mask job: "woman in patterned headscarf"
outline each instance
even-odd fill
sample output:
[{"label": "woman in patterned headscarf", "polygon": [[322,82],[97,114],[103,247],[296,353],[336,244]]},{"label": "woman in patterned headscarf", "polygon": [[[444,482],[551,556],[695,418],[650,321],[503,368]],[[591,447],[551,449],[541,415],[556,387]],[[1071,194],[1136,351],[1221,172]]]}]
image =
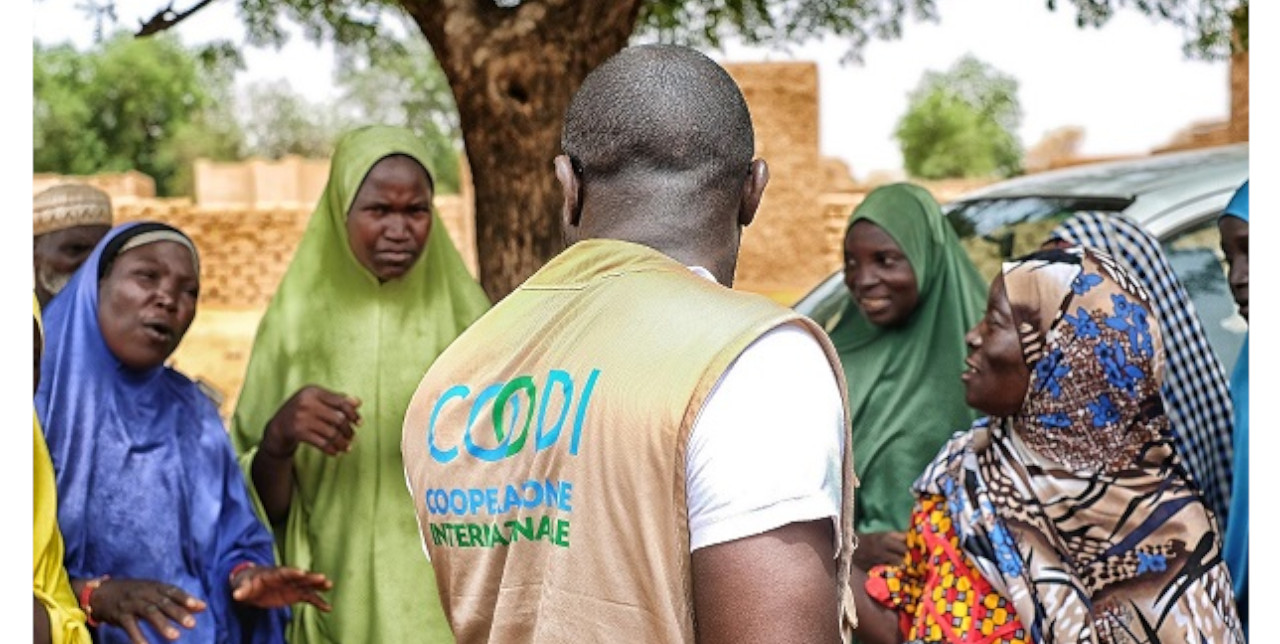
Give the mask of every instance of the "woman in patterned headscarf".
[{"label": "woman in patterned headscarf", "polygon": [[1116,213],[1080,212],[1062,223],[1050,235],[1050,243],[1088,246],[1106,252],[1139,281],[1152,297],[1152,307],[1166,345],[1166,374],[1161,390],[1166,403],[1171,433],[1176,450],[1203,494],[1206,506],[1214,513],[1220,528],[1225,529],[1232,486],[1232,403],[1224,368],[1212,349],[1190,296],[1170,264],[1156,238],[1123,215]]},{"label": "woman in patterned headscarf", "polygon": [[867,594],[881,603],[859,613],[871,623],[897,619],[901,635],[920,641],[1015,642],[1243,642],[1228,574],[1222,561],[1220,536],[1171,446],[1160,390],[1165,350],[1148,293],[1106,254],[1076,247],[1037,253],[1006,265],[991,287],[986,316],[965,338],[971,350],[963,378],[969,403],[990,415],[952,438],[913,486],[917,495],[904,565],[874,567],[865,582]]}]

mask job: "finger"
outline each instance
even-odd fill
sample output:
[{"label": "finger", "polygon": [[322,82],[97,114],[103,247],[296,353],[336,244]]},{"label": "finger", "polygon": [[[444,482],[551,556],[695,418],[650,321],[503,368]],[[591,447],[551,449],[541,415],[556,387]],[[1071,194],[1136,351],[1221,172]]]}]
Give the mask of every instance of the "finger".
[{"label": "finger", "polygon": [[330,428],[319,429],[319,430],[308,428],[300,438],[301,441],[310,445],[330,456],[335,456],[339,453],[333,446],[333,441],[329,439],[335,432]]},{"label": "finger", "polygon": [[363,419],[358,410],[358,409],[362,403],[359,399],[352,396],[348,396],[346,402],[349,407],[346,411],[351,419],[351,422],[357,427],[363,425]]},{"label": "finger", "polygon": [[243,581],[234,589],[232,594],[234,601],[244,601],[255,594],[255,586],[259,577],[253,577]]},{"label": "finger", "polygon": [[324,612],[331,612],[331,605],[327,602],[318,593],[310,592],[304,596],[303,600]]},{"label": "finger", "polygon": [[344,411],[334,411],[330,421],[330,426],[343,434],[345,438],[349,439],[354,436],[354,429],[352,426],[352,421]]},{"label": "finger", "polygon": [[161,609],[157,603],[146,603],[139,612],[152,626],[154,630],[170,640],[177,639],[181,633],[171,623],[167,615]]},{"label": "finger", "polygon": [[[329,439],[330,443],[337,452],[348,452],[352,443],[352,434],[343,434],[340,430],[334,432]],[[350,427],[346,427],[347,431],[351,431]]]},{"label": "finger", "polygon": [[124,614],[120,619],[118,625],[125,630],[133,644],[149,644],[139,628],[134,617],[128,614]]},{"label": "finger", "polygon": [[292,566],[282,566],[274,569],[273,574],[284,580],[292,582],[298,580],[304,580],[311,574],[306,571]]},{"label": "finger", "polygon": [[328,590],[332,588],[332,581],[321,575],[309,574],[304,577],[294,582],[295,586],[309,591]]},{"label": "finger", "polygon": [[170,585],[162,594],[177,603],[188,611],[203,611],[206,607],[205,602],[187,593],[181,589]]},{"label": "finger", "polygon": [[164,596],[156,604],[163,613],[171,620],[189,629],[195,627],[196,622],[194,617],[180,605],[168,596]]},{"label": "finger", "polygon": [[318,399],[327,407],[341,411],[345,414],[347,410],[355,411],[351,398],[347,395],[327,390],[321,390]]},{"label": "finger", "polygon": [[362,419],[357,410],[361,403],[359,399],[353,396],[341,394],[325,391],[323,396],[320,399],[326,407],[341,412],[343,416],[343,423],[352,424],[358,426],[362,423]]},{"label": "finger", "polygon": [[332,431],[336,431],[343,434],[348,438],[354,436],[354,431],[351,426],[351,422],[346,413],[340,409],[326,406],[320,406],[310,412],[309,421],[305,424],[309,428],[313,428],[316,433],[327,441]]},{"label": "finger", "polygon": [[307,577],[307,581],[311,586],[313,588],[324,590],[330,590],[333,586],[333,582],[322,573],[309,573]]},{"label": "finger", "polygon": [[357,425],[361,424],[362,420],[358,410],[361,403],[359,399],[352,396],[348,395],[342,397],[338,406],[343,412],[350,422]]}]

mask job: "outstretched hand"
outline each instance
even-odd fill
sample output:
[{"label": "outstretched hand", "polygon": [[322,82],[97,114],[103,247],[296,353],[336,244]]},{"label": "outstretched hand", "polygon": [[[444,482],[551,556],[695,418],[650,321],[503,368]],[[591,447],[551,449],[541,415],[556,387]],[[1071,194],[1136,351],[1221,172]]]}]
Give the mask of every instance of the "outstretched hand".
[{"label": "outstretched hand", "polygon": [[331,611],[331,606],[319,595],[319,591],[332,589],[332,583],[324,574],[310,572],[291,567],[255,566],[241,571],[231,580],[233,600],[261,608],[277,608],[301,602],[309,603],[326,612]]},{"label": "outstretched hand", "polygon": [[853,564],[866,572],[876,565],[902,565],[906,552],[906,533],[895,531],[886,531],[882,532],[858,533],[858,545],[853,554]]},{"label": "outstretched hand", "polygon": [[140,619],[149,622],[156,632],[171,640],[177,639],[181,634],[175,624],[190,629],[197,625],[193,614],[205,610],[206,604],[177,587],[153,580],[112,578],[105,581],[93,592],[90,602],[93,618],[100,622],[113,624],[125,630],[134,644],[147,644],[148,640],[143,635],[139,626]]},{"label": "outstretched hand", "polygon": [[357,410],[362,402],[357,398],[328,390],[314,385],[309,385],[297,391],[276,413],[268,424],[260,449],[277,458],[291,457],[301,443],[310,444],[331,457],[350,450],[354,437],[354,427],[361,424],[362,420]]}]

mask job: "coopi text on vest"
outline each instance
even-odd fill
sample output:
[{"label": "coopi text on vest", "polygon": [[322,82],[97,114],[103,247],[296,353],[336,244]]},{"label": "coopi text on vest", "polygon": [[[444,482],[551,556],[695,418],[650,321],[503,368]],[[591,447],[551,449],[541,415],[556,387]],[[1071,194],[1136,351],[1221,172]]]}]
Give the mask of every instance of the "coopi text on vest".
[{"label": "coopi text on vest", "polygon": [[540,480],[532,479],[519,484],[509,484],[500,489],[495,487],[479,488],[429,489],[424,492],[424,504],[431,515],[450,515],[464,516],[485,513],[491,516],[501,515],[517,509],[533,509],[543,506],[571,513],[572,483],[567,481]]}]

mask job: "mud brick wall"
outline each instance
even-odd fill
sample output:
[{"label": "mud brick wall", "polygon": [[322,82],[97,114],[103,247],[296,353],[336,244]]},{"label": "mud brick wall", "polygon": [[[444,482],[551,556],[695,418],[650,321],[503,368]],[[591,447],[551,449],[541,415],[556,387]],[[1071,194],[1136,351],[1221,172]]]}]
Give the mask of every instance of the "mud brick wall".
[{"label": "mud brick wall", "polygon": [[756,156],[769,164],[770,178],[754,222],[744,230],[735,286],[741,289],[764,293],[781,300],[794,299],[830,271],[832,261],[821,252],[827,236],[823,219],[822,195],[826,190],[825,174],[819,146],[818,70],[816,64],[807,62],[767,62],[723,65],[741,88],[750,108],[756,137]]},{"label": "mud brick wall", "polygon": [[1230,66],[1230,94],[1231,98],[1230,113],[1230,142],[1249,141],[1249,55],[1247,51],[1232,55]]},{"label": "mud brick wall", "polygon": [[231,310],[252,310],[265,307],[282,278],[311,213],[310,209],[290,208],[257,210],[239,209],[200,209],[183,200],[153,200],[123,205],[116,212],[116,223],[143,220],[156,220],[175,226],[190,236],[201,255],[201,285],[200,306]]},{"label": "mud brick wall", "polygon": [[[122,204],[115,209],[116,224],[144,220],[162,221],[181,229],[193,239],[201,256],[201,289],[200,306],[239,311],[263,309],[268,304],[284,274],[312,213],[312,207],[242,208],[202,208],[185,199],[164,199]],[[458,196],[444,195],[436,198],[435,205],[443,223],[471,271],[475,273],[474,228]]]}]

